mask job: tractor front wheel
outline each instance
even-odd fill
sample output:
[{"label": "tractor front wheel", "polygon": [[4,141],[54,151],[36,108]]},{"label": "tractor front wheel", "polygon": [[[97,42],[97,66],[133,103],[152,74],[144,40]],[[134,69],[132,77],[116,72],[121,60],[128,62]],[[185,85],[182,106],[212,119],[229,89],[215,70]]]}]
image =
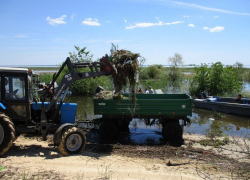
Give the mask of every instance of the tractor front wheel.
[{"label": "tractor front wheel", "polygon": [[82,152],[85,146],[86,140],[86,138],[83,132],[80,128],[72,127],[62,133],[62,138],[60,143],[58,147],[59,150],[61,154],[65,155],[76,154]]},{"label": "tractor front wheel", "polygon": [[1,156],[6,152],[7,152],[12,145],[12,144],[15,140],[15,130],[13,122],[11,121],[9,117],[3,114],[0,114],[0,156]]}]

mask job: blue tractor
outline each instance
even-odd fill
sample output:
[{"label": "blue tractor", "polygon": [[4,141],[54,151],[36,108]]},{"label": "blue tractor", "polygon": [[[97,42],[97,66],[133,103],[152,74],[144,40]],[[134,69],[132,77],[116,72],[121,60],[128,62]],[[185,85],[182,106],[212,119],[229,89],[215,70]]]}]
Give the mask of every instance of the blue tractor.
[{"label": "blue tractor", "polygon": [[[65,96],[61,96],[62,92],[66,92],[72,83],[78,80],[89,78],[99,77],[104,75],[108,76],[116,72],[115,68],[110,63],[107,55],[101,58],[100,62],[72,63],[68,57],[57,73],[54,74],[53,79],[47,88],[43,92],[39,101],[33,97],[37,88],[37,75],[34,74],[29,70],[25,68],[0,68],[0,156],[7,152],[18,135],[22,134],[33,133],[41,134],[45,141],[48,134],[54,134],[54,145],[57,146],[61,154],[66,155],[73,154],[81,152],[84,148],[86,141],[85,135],[83,131],[75,122],[75,116],[77,107],[77,103],[63,103]],[[59,84],[57,88],[52,88],[65,67],[68,67],[69,73],[64,75],[62,80]],[[82,68],[89,68],[89,72],[77,72]],[[46,100],[50,94],[50,101],[46,102],[46,101]]]}]

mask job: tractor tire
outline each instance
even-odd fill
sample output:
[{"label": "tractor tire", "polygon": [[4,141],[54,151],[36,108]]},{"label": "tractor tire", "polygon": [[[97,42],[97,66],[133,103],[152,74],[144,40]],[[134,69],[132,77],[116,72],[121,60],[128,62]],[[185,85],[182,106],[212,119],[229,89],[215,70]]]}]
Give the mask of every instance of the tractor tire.
[{"label": "tractor tire", "polygon": [[80,128],[72,127],[62,133],[62,138],[58,147],[59,150],[62,155],[66,155],[75,154],[82,152],[85,146],[86,140],[85,134],[83,132]]},{"label": "tractor tire", "polygon": [[183,144],[183,140],[184,141],[182,137],[183,135],[183,131],[181,125],[177,122],[179,121],[170,121],[168,122],[163,126],[162,131],[163,137],[165,141],[170,143],[171,144],[179,146],[179,145]]},{"label": "tractor tire", "polygon": [[7,152],[12,145],[12,144],[15,140],[15,130],[14,125],[10,118],[7,116],[3,114],[0,114],[0,156]]}]

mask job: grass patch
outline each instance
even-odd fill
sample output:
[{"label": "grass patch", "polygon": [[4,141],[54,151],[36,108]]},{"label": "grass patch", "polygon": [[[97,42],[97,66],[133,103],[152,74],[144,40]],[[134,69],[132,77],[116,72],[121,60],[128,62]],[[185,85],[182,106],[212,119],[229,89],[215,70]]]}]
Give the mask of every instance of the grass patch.
[{"label": "grass patch", "polygon": [[219,138],[212,138],[214,139],[207,138],[200,141],[200,145],[205,146],[221,147],[222,146],[230,143],[230,141],[228,137],[224,137],[223,139]]},{"label": "grass patch", "polygon": [[208,146],[219,147],[230,143],[230,140],[228,136],[224,134],[222,130],[220,129],[214,129],[210,128],[206,130],[205,133],[206,138],[200,141],[200,145],[204,146]]}]

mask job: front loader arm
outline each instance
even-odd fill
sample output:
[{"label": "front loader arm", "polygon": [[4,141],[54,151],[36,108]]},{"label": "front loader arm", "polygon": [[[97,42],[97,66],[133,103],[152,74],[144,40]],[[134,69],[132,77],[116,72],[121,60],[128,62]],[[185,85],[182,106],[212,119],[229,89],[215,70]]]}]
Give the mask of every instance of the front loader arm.
[{"label": "front loader arm", "polygon": [[81,73],[76,73],[73,75],[70,73],[66,74],[63,78],[54,95],[50,102],[49,106],[47,108],[48,111],[52,106],[53,104],[57,102],[57,100],[61,95],[62,92],[74,82],[78,80],[90,78],[99,77],[103,75],[108,75],[104,72],[85,72]]},{"label": "front loader arm", "polygon": [[[46,112],[48,112],[57,102],[58,97],[60,97],[62,92],[63,91],[67,88],[74,82],[82,79],[99,77],[105,75],[107,76],[116,73],[116,69],[110,64],[108,55],[106,55],[100,59],[100,62],[86,63],[73,63],[71,62],[69,57],[68,57],[59,70],[53,77],[53,80],[49,86],[41,97],[42,105],[41,109],[41,113],[40,120],[41,118],[41,123],[38,127],[43,136],[43,138],[45,141],[48,130],[51,126],[55,119],[58,115],[63,102],[64,98],[61,98],[59,106],[54,106],[57,108],[52,117],[49,118],[52,123],[48,123],[48,120],[46,116]],[[54,84],[62,72],[65,67],[66,66],[67,66],[69,71],[69,73],[63,76],[63,78],[55,92],[53,92],[53,96],[50,101],[49,105],[45,109],[44,103],[48,95],[51,88]],[[90,72],[76,72],[75,70],[79,68],[86,68],[87,66],[90,70]]]},{"label": "front loader arm", "polygon": [[[42,102],[45,102],[45,100],[48,94],[49,94],[49,90],[54,84],[62,72],[66,65],[68,67],[69,71],[69,73],[65,75],[64,76],[61,82],[58,87],[54,93],[54,95],[50,102],[49,106],[46,109],[47,111],[51,109],[51,108],[57,101],[58,97],[60,97],[62,92],[74,82],[78,80],[89,78],[93,78],[98,77],[105,75],[107,76],[116,73],[116,69],[110,64],[108,55],[105,56],[100,59],[100,62],[96,62],[88,63],[90,62],[84,63],[73,63],[71,62],[69,56],[65,61],[62,66],[56,74],[54,75],[52,83],[49,86],[45,92],[42,96]],[[87,66],[90,70],[90,72],[76,72],[75,69],[82,68],[86,68]]]}]

